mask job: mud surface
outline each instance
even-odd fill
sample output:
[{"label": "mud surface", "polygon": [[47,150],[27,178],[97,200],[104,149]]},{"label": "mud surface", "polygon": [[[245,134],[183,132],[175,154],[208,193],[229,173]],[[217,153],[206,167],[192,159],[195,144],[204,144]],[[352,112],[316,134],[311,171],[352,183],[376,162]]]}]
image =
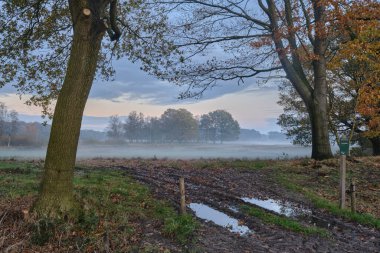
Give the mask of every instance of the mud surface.
[{"label": "mud surface", "polygon": [[[174,205],[179,206],[179,191],[178,182],[180,177],[185,177],[187,203],[202,203],[229,216],[238,220],[240,224],[248,227],[253,233],[242,235],[232,232],[228,228],[219,226],[213,223],[200,219],[201,226],[196,237],[196,241],[192,247],[199,252],[380,252],[380,231],[372,228],[341,219],[325,211],[316,208],[300,194],[284,189],[273,177],[274,172],[271,168],[261,169],[248,169],[214,165],[209,167],[206,160],[201,162],[160,160],[96,160],[85,161],[86,165],[117,168],[123,170],[128,175],[149,186],[156,197],[170,201]],[[291,203],[295,209],[308,210],[305,214],[294,218],[306,225],[311,226],[316,225],[327,229],[329,233],[328,238],[317,235],[306,235],[286,230],[278,226],[265,224],[262,220],[244,214],[235,208],[247,203],[242,200],[243,197],[261,199],[272,199],[284,203]],[[267,209],[267,212],[276,213]],[[189,208],[187,212],[192,212]]]}]

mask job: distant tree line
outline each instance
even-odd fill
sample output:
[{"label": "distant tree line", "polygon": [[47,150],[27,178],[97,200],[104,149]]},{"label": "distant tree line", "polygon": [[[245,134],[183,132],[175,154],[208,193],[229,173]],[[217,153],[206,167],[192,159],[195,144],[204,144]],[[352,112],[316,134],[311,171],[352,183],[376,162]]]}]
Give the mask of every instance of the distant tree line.
[{"label": "distant tree line", "polygon": [[241,129],[240,132],[239,141],[243,142],[262,143],[281,144],[285,144],[289,143],[289,140],[288,140],[286,135],[280,132],[276,131],[269,131],[268,133],[264,134],[254,129]]},{"label": "distant tree line", "polygon": [[185,109],[168,109],[159,117],[145,117],[143,113],[138,113],[134,111],[130,113],[124,122],[118,115],[111,115],[107,129],[107,137],[115,142],[121,142],[125,141],[134,142],[165,143],[177,143],[194,142],[213,143],[238,140],[240,132],[240,127],[238,122],[233,118],[231,114],[224,110],[218,110],[196,117],[190,112]]},{"label": "distant tree line", "polygon": [[0,145],[4,145],[10,146],[13,138],[17,131],[18,125],[17,126],[18,120],[18,114],[17,112],[13,110],[9,111],[7,107],[4,103],[0,102]]},{"label": "distant tree line", "polygon": [[39,123],[35,122],[31,123],[27,123],[19,120],[18,113],[14,110],[9,110],[7,106],[4,103],[0,102],[0,146],[40,146],[46,144],[49,136],[50,128],[47,126],[43,126]]},{"label": "distant tree line", "polygon": [[[110,117],[106,132],[85,129],[81,129],[79,141],[81,145],[88,145],[119,144],[127,142],[134,143],[219,143],[231,141],[256,142],[280,142],[285,141],[286,136],[278,132],[271,131],[266,134],[262,134],[254,129],[240,129],[239,124],[229,113],[223,110],[217,110],[200,116],[196,116],[184,109],[168,109],[159,117],[149,117],[135,111],[130,113],[126,118],[115,115]],[[50,124],[43,124],[39,122],[25,122],[19,119],[18,113],[14,110],[9,109],[4,103],[0,102],[0,147],[29,146],[39,147],[47,145],[50,134],[51,128]]]}]

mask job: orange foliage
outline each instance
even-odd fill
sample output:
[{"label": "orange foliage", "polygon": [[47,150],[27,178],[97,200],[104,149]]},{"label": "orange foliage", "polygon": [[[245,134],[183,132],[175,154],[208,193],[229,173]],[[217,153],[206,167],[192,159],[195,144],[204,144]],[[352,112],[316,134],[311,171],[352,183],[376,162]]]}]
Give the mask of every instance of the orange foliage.
[{"label": "orange foliage", "polygon": [[373,137],[380,136],[380,84],[369,84],[364,86],[360,90],[357,109],[360,114],[368,119],[368,130],[365,135],[368,137]]},{"label": "orange foliage", "polygon": [[328,67],[333,70],[340,68],[349,61],[354,61],[358,67],[358,71],[362,72],[362,79],[359,87],[359,94],[357,102],[357,112],[367,119],[368,123],[367,125],[368,129],[365,134],[368,137],[373,137],[380,136],[380,17],[380,2],[373,0],[362,0],[346,2],[345,1],[331,0],[335,17],[337,21],[337,33],[340,37],[339,49]]}]

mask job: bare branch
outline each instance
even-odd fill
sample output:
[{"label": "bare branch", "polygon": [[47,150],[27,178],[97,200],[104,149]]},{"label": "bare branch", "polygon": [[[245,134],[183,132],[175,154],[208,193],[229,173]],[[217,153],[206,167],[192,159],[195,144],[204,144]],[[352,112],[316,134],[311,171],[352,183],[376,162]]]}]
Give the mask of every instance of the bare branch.
[{"label": "bare branch", "polygon": [[117,19],[117,0],[111,0],[110,5],[110,11],[109,9],[110,17],[110,26],[113,32],[113,34],[112,36],[110,35],[111,42],[119,39],[121,35],[121,32],[118,26],[116,21]]}]

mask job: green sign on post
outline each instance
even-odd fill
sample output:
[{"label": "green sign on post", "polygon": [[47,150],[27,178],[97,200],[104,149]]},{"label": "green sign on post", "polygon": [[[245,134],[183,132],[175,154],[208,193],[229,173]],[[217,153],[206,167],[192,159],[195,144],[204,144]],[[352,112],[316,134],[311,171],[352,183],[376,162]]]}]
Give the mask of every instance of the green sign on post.
[{"label": "green sign on post", "polygon": [[349,153],[349,142],[347,138],[346,137],[342,137],[340,141],[339,147],[340,149],[340,155],[348,155]]}]

